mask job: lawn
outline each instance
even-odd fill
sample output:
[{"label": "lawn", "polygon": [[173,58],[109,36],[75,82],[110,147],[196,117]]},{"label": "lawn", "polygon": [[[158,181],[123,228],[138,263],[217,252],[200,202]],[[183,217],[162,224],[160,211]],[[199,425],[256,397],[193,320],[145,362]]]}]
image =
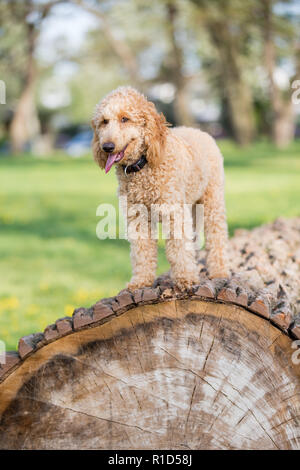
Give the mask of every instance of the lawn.
[{"label": "lawn", "polygon": [[[29,156],[15,157],[0,157],[0,337],[6,344],[7,349],[15,349],[19,337],[37,331],[43,330],[46,325],[65,315],[71,315],[74,308],[80,306],[89,306],[101,297],[114,295],[123,288],[130,277],[129,246],[125,240],[99,240],[96,236],[96,226],[99,219],[96,215],[96,208],[101,203],[112,203],[117,207],[116,182],[113,172],[106,175],[97,168],[90,156],[75,160],[58,154],[49,159],[42,159]],[[279,216],[300,216],[300,140],[284,151],[278,151],[268,142],[260,142],[246,149],[240,149],[230,142],[220,143],[225,158],[227,210],[230,234],[238,227],[250,228],[272,220]],[[159,252],[159,274],[168,268],[162,246]]]}]

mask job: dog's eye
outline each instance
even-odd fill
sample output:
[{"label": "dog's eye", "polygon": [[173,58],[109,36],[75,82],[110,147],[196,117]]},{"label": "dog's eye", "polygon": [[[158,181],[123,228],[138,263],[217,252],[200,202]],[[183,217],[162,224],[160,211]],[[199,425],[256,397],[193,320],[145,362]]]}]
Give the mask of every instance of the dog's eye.
[{"label": "dog's eye", "polygon": [[106,125],[108,124],[109,120],[107,119],[103,119],[103,124]]},{"label": "dog's eye", "polygon": [[122,117],[121,120],[122,123],[124,123],[130,120],[128,119],[130,118],[124,117]]}]

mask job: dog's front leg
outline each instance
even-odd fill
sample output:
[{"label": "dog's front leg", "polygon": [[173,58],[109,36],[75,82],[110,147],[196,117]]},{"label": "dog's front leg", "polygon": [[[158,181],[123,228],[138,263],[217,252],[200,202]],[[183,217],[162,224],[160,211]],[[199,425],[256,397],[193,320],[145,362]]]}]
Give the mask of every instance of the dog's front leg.
[{"label": "dog's front leg", "polygon": [[182,223],[182,229],[177,232],[174,218],[176,214],[171,219],[171,228],[169,237],[166,241],[166,255],[171,267],[171,276],[176,285],[182,290],[188,289],[199,282],[198,268],[196,262],[195,244],[193,238],[193,226],[192,215],[189,209],[180,208],[181,213],[176,213],[184,223]]},{"label": "dog's front leg", "polygon": [[131,249],[130,253],[131,257],[132,271],[133,274],[131,279],[127,286],[131,290],[152,285],[155,279],[157,263],[157,245],[156,240],[146,239],[137,239],[131,241]]},{"label": "dog's front leg", "polygon": [[[147,226],[143,231],[133,230],[128,230],[128,239],[131,245],[130,256],[131,256],[132,272],[132,277],[126,288],[131,290],[152,285],[155,279],[157,264],[157,240],[151,238],[150,227],[148,223],[144,221]],[[136,227],[140,224],[133,219],[128,219],[129,225]]]}]

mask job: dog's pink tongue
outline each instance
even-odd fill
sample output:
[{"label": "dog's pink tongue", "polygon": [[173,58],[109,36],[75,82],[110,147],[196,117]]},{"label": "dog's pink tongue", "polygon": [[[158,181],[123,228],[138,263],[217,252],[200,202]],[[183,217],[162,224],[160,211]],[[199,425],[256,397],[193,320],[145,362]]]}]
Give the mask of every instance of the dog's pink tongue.
[{"label": "dog's pink tongue", "polygon": [[105,169],[105,173],[108,173],[110,170],[112,166],[116,160],[119,154],[117,153],[113,154],[109,154],[109,155],[106,162]]}]

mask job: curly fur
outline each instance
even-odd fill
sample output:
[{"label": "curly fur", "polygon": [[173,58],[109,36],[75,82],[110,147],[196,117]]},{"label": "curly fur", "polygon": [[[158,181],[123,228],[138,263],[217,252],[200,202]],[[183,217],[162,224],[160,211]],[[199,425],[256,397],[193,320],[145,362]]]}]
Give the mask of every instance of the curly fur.
[{"label": "curly fur", "polygon": [[[130,215],[130,206],[143,203],[150,211],[151,205],[156,204],[170,206],[174,205],[183,211],[183,204],[204,204],[204,223],[207,253],[207,261],[210,277],[228,277],[227,248],[227,228],[224,198],[224,176],[222,155],[213,138],[206,133],[196,129],[183,127],[169,128],[164,116],[156,111],[154,104],[131,87],[121,87],[107,95],[97,106],[92,122],[94,136],[92,145],[94,157],[100,167],[104,169],[108,155],[101,149],[104,142],[114,142],[117,153],[127,146],[122,160],[115,164],[117,177],[119,182],[119,195],[126,196]],[[198,282],[198,273],[195,248],[189,242],[188,233],[193,231],[195,222],[192,211],[185,220],[188,230],[181,239],[176,239],[172,230],[170,236],[166,241],[166,254],[171,267],[171,274],[176,284],[182,289],[189,288]],[[152,285],[155,278],[157,261],[157,242],[151,239],[148,232],[148,238],[130,239],[133,275],[128,287],[132,289]],[[140,171],[126,176],[121,166],[136,162],[144,152],[149,163]],[[135,216],[128,215],[128,222],[134,221]],[[127,121],[122,123],[122,117],[127,117]]]}]

